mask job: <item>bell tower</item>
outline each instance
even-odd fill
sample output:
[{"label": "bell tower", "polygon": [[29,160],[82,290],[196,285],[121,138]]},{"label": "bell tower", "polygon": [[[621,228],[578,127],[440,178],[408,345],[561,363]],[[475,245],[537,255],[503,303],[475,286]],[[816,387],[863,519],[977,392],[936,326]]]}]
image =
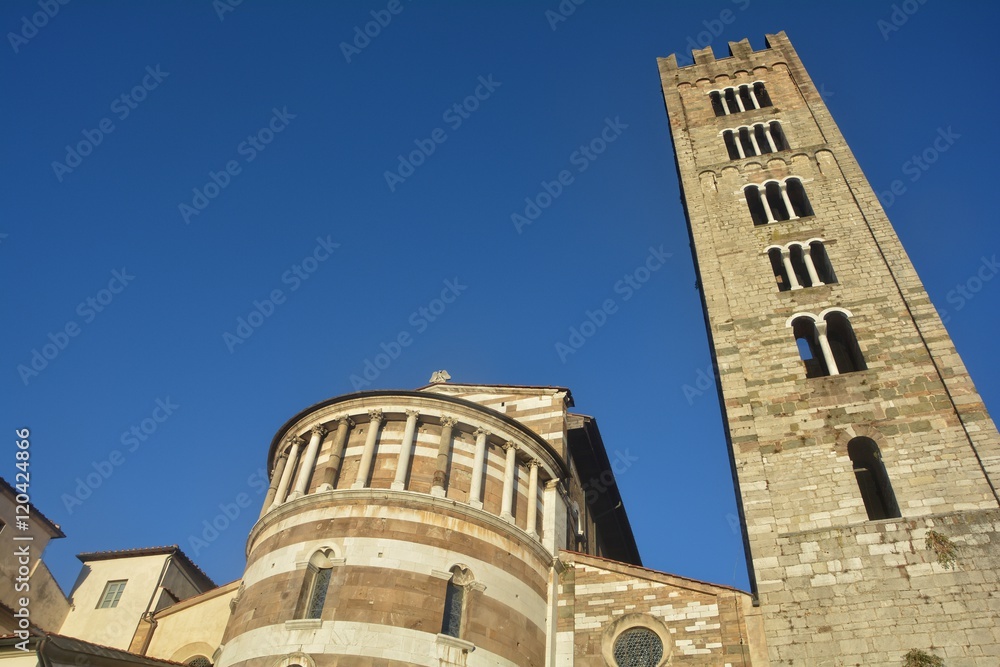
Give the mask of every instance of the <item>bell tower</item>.
[{"label": "bell tower", "polygon": [[694,65],[678,67],[675,55],[658,62],[717,379],[738,496],[752,586],[762,610],[771,665],[901,664],[907,651],[920,650],[963,665],[999,656],[1000,520],[1000,436],[873,191],[786,35],[767,35],[766,49],[754,52],[747,40],[729,43],[730,56],[716,60],[710,47],[694,52]]}]

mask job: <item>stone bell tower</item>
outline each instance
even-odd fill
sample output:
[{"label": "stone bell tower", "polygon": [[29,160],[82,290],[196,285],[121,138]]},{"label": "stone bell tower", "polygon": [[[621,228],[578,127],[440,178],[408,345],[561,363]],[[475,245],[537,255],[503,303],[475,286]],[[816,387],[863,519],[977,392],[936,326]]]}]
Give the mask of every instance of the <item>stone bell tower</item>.
[{"label": "stone bell tower", "polygon": [[1000,654],[1000,500],[1000,438],[963,364],[873,191],[786,35],[767,35],[766,49],[754,52],[747,40],[729,43],[730,55],[717,60],[710,48],[694,52],[694,65],[678,67],[675,55],[658,62],[718,382],[741,513],[751,581],[763,613],[772,665],[900,664],[911,649],[937,655],[952,665],[994,664]]}]

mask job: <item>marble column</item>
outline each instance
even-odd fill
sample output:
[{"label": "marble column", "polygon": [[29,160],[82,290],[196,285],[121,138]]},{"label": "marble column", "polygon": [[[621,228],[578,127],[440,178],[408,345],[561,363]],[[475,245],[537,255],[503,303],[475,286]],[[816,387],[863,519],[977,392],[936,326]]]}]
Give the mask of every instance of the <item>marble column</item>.
[{"label": "marble column", "polygon": [[344,450],[348,439],[350,429],[355,425],[353,421],[347,415],[336,420],[337,424],[337,429],[334,437],[329,460],[323,470],[323,474],[318,491],[329,491],[333,489],[333,485],[339,472]]},{"label": "marble column", "polygon": [[446,490],[445,486],[447,481],[448,461],[451,448],[453,429],[457,422],[455,418],[445,416],[441,418],[441,430],[437,457],[431,492],[432,496],[442,497],[446,497]]},{"label": "marble column", "polygon": [[356,479],[351,488],[356,489],[365,488],[368,483],[368,479],[373,461],[376,443],[380,426],[383,419],[383,414],[381,410],[375,409],[368,412],[370,420],[367,436],[359,466]]},{"label": "marble column", "polygon": [[486,457],[487,441],[490,432],[483,429],[477,429],[474,433],[476,437],[476,441],[474,459],[471,473],[471,477],[469,497],[469,503],[474,507],[482,509],[483,466]]},{"label": "marble column", "polygon": [[513,523],[514,519],[512,513],[513,501],[513,497],[516,490],[514,485],[515,481],[516,458],[517,446],[514,442],[507,441],[503,447],[506,456],[503,483],[503,487],[501,509],[500,517]]},{"label": "marble column", "polygon": [[407,417],[395,474],[394,480],[391,485],[392,490],[405,490],[406,486],[406,480],[414,445],[414,435],[419,415],[419,411],[415,410],[407,410],[405,413]]},{"label": "marble column", "polygon": [[328,432],[326,428],[318,424],[311,429],[311,436],[300,466],[294,489],[289,499],[294,499],[306,494],[307,488],[312,476],[321,443],[323,438]]}]

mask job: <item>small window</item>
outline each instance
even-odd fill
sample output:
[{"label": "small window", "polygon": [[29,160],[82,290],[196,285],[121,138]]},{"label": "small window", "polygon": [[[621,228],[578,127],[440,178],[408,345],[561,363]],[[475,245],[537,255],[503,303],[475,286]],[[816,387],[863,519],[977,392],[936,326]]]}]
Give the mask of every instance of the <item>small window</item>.
[{"label": "small window", "polygon": [[804,365],[807,378],[821,377],[829,374],[822,360],[822,353],[820,349],[815,322],[811,317],[804,316],[796,319],[792,324],[793,332],[800,358]]},{"label": "small window", "polygon": [[213,667],[210,659],[204,656],[196,656],[184,663],[190,667]]},{"label": "small window", "polygon": [[120,580],[116,581],[110,581],[107,583],[97,608],[101,609],[106,608],[113,608],[117,606],[127,582],[127,580]]},{"label": "small window", "polygon": [[857,437],[848,442],[848,452],[869,519],[874,520],[897,518],[901,516],[880,451],[876,443],[869,438]]},{"label": "small window", "polygon": [[312,619],[319,619],[321,618],[332,574],[332,568],[320,568],[313,574],[309,598],[305,618]]},{"label": "small window", "polygon": [[332,575],[335,567],[343,562],[334,547],[324,547],[313,552],[305,566],[305,570],[295,607],[294,619],[319,619],[323,618],[324,607],[333,581]]},{"label": "small window", "polygon": [[626,630],[614,641],[613,654],[617,667],[656,667],[663,658],[663,645],[658,635],[650,629],[639,627]]},{"label": "small window", "polygon": [[458,638],[462,638],[467,602],[467,591],[474,582],[474,578],[470,570],[460,565],[455,565],[450,570],[452,575],[448,582],[445,595],[441,634]]},{"label": "small window", "polygon": [[442,634],[448,635],[454,637],[460,637],[462,621],[462,614],[464,603],[464,587],[457,585],[453,580],[448,582],[446,593],[442,629]]}]

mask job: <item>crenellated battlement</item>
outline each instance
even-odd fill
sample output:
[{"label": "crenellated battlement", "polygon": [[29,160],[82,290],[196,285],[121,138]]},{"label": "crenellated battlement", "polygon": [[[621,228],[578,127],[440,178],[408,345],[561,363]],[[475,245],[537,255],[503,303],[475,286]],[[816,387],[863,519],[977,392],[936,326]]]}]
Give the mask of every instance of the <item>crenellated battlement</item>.
[{"label": "crenellated battlement", "polygon": [[696,71],[703,66],[717,63],[724,63],[726,67],[732,67],[732,59],[745,61],[760,60],[760,55],[765,55],[769,61],[773,55],[782,53],[792,46],[784,31],[765,35],[765,49],[754,51],[747,37],[739,41],[728,41],[729,55],[724,58],[717,59],[711,45],[701,49],[693,49],[691,53],[694,61],[692,65],[678,66],[677,55],[673,54],[667,57],[658,59],[661,71]]}]

